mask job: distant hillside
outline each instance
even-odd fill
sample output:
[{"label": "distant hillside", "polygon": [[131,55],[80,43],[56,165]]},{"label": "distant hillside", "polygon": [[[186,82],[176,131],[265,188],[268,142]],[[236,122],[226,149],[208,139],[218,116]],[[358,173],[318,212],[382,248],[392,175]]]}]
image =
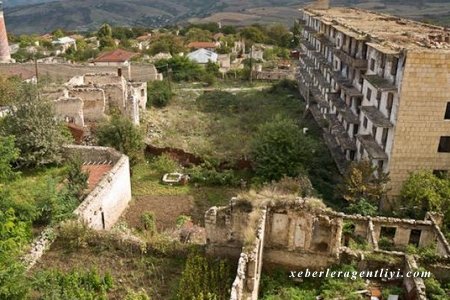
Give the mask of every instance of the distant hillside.
[{"label": "distant hillside", "polygon": [[28,5],[33,4],[49,2],[57,0],[3,0],[4,6],[6,7],[10,7],[22,5]]},{"label": "distant hillside", "polygon": [[[192,21],[219,21],[230,24],[241,25],[258,22],[266,23],[275,22],[283,22],[292,25],[293,19],[298,16],[298,8],[309,2],[308,0],[250,0],[246,1],[238,0],[138,0],[61,0],[57,1],[43,0],[10,0],[5,11],[6,20],[8,29],[15,33],[43,33],[59,28],[74,30],[91,30],[106,22],[117,25],[156,27]],[[377,10],[393,14],[415,18],[420,20],[425,19],[436,22],[437,20],[444,24],[450,24],[450,0],[416,0],[412,2],[408,0],[334,0],[333,5],[345,5]],[[47,2],[36,4],[28,4],[36,2]]]}]

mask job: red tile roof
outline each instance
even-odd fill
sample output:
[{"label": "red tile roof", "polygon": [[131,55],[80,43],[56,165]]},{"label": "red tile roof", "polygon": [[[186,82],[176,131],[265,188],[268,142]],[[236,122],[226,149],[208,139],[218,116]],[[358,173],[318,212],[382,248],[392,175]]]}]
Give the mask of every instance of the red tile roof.
[{"label": "red tile roof", "polygon": [[96,62],[123,62],[127,61],[137,55],[139,54],[131,52],[121,49],[117,49],[112,51],[108,52],[102,54],[93,61]]},{"label": "red tile roof", "polygon": [[212,42],[192,42],[188,44],[188,48],[194,48],[198,49],[203,48],[215,48],[217,47],[216,43]]}]

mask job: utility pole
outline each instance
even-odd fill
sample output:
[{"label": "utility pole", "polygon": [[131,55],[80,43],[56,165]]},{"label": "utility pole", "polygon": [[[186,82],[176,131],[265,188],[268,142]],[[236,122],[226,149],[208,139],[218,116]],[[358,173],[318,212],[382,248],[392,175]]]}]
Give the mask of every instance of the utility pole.
[{"label": "utility pole", "polygon": [[250,50],[250,84],[254,83],[253,82],[253,45],[254,47],[253,43]]},{"label": "utility pole", "polygon": [[38,65],[36,56],[34,56],[34,60],[35,70],[36,83],[38,83],[39,79]]}]

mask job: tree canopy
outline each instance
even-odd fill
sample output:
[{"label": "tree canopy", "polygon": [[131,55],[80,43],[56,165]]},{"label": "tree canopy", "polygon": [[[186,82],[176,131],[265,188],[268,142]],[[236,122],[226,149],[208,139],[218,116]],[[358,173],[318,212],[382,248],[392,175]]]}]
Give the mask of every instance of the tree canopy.
[{"label": "tree canopy", "polygon": [[138,127],[135,126],[128,118],[117,115],[113,115],[111,120],[100,125],[96,133],[99,145],[112,147],[121,152],[129,156],[132,163],[136,162],[143,147],[143,134]]},{"label": "tree canopy", "polygon": [[24,85],[19,98],[14,102],[14,108],[0,123],[0,133],[5,136],[15,136],[15,145],[20,151],[20,155],[16,162],[21,167],[37,167],[54,163],[60,163],[62,160],[62,146],[72,140],[66,127],[56,120],[54,116],[53,105],[47,100],[39,97],[36,88],[29,85]]},{"label": "tree canopy", "polygon": [[450,177],[446,176],[440,178],[436,176],[429,170],[420,170],[410,174],[409,178],[404,183],[400,193],[402,203],[414,213],[414,211],[423,213],[427,211],[435,211],[445,213],[447,223],[450,224]]},{"label": "tree canopy", "polygon": [[293,120],[284,118],[278,115],[272,120],[260,126],[257,131],[253,139],[252,146],[252,155],[256,169],[256,174],[263,179],[267,181],[278,180],[284,176],[295,177],[307,171],[307,162],[311,160],[317,147],[316,142],[311,138],[303,133],[299,127]]}]

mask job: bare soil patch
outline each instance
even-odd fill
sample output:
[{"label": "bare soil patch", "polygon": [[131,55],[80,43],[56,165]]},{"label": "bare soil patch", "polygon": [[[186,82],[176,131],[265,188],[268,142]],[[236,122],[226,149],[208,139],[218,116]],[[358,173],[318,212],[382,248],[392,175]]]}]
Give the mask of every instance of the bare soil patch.
[{"label": "bare soil patch", "polygon": [[136,197],[135,201],[131,204],[124,216],[126,223],[131,227],[141,229],[142,224],[140,220],[141,216],[144,212],[154,212],[156,219],[156,223],[158,231],[162,231],[175,228],[177,217],[181,215],[190,215],[192,210],[194,207],[194,198],[191,196],[185,195],[187,196],[142,196]]}]

